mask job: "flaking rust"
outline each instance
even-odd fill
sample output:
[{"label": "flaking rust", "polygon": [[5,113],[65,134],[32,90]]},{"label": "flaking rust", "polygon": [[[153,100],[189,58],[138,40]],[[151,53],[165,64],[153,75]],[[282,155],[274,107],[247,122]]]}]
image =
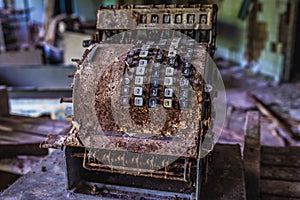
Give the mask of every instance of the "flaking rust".
[{"label": "flaking rust", "polygon": [[83,147],[84,146],[82,142],[78,136],[79,132],[80,125],[76,122],[73,121],[73,126],[69,133],[68,134],[65,138],[64,143],[64,145],[71,146]]}]

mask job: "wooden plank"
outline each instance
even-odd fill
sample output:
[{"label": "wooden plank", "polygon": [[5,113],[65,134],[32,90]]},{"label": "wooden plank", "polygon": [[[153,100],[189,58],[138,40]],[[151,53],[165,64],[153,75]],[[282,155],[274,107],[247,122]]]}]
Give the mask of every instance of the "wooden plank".
[{"label": "wooden plank", "polygon": [[15,157],[21,155],[40,156],[44,156],[48,154],[48,149],[43,149],[39,147],[39,143],[31,143],[27,144],[1,144],[0,147],[0,158],[10,158]]},{"label": "wooden plank", "polygon": [[271,119],[274,124],[278,127],[279,127],[290,137],[298,141],[300,141],[300,136],[294,133],[293,131],[285,120],[282,116],[275,112],[270,108],[263,102],[254,95],[248,95],[249,98],[252,99],[252,100],[260,111],[260,112]]},{"label": "wooden plank", "polygon": [[0,157],[13,157],[19,155],[47,155],[48,150],[39,148],[39,146],[46,138],[50,134],[65,134],[69,131],[71,127],[71,123],[63,121],[52,120],[44,118],[43,119],[37,118],[32,118],[16,116],[11,116],[7,117],[0,117]]},{"label": "wooden plank", "polygon": [[262,166],[261,169],[261,178],[264,179],[280,180],[291,181],[291,182],[296,181],[300,182],[300,168],[298,167],[289,167],[271,166]]},{"label": "wooden plank", "polygon": [[262,155],[261,164],[263,165],[275,167],[275,166],[288,167],[296,167],[300,168],[300,158],[299,160],[300,154],[300,147],[269,147],[263,146],[262,149]]},{"label": "wooden plank", "polygon": [[293,146],[283,147],[274,147],[264,146],[260,149],[262,150],[262,154],[279,155],[289,155],[291,154],[300,156],[300,147]]},{"label": "wooden plank", "polygon": [[71,123],[68,123],[68,125],[61,126],[53,125],[46,123],[47,124],[43,124],[36,126],[31,127],[31,129],[33,132],[37,132],[43,135],[48,136],[50,134],[61,134],[66,135],[67,133],[71,128]]},{"label": "wooden plank", "polygon": [[272,154],[261,154],[261,164],[264,165],[274,166],[291,167],[300,167],[300,160],[298,155],[295,155],[291,153],[292,154],[280,154],[276,155]]},{"label": "wooden plank", "polygon": [[6,131],[12,131],[16,130],[16,132],[19,132],[30,133],[33,135],[38,135],[42,137],[46,136],[49,134],[59,134],[62,132],[64,132],[71,127],[71,122],[54,120],[47,119],[31,118],[25,118],[17,117],[19,118],[14,118],[10,117],[0,117],[0,129]]},{"label": "wooden plank", "polygon": [[10,115],[6,117],[0,117],[1,122],[2,121],[5,121],[15,123],[35,124],[46,124],[50,125],[51,124],[57,126],[66,126],[64,125],[71,123],[67,121],[55,120],[53,120],[45,117],[41,117],[37,118],[24,116],[16,115]]},{"label": "wooden plank", "polygon": [[214,149],[212,157],[212,160],[209,164],[208,178],[206,183],[201,186],[201,199],[221,199],[225,200],[240,199],[238,200],[246,199],[246,194],[245,190],[243,166],[240,149],[239,145],[225,145],[217,144]]},{"label": "wooden plank", "polygon": [[5,86],[1,86],[0,84],[0,116],[8,116],[10,112],[9,107],[9,98],[7,90],[7,87]]},{"label": "wooden plank", "polygon": [[260,182],[261,189],[261,193],[264,194],[270,194],[274,196],[289,197],[300,198],[300,182],[296,182],[282,181],[274,180],[262,179]]},{"label": "wooden plank", "polygon": [[26,133],[18,132],[8,132],[0,131],[0,144],[2,144],[2,140],[8,140],[13,141],[10,143],[14,144],[35,143],[39,143],[41,142],[46,138],[44,137],[32,135]]},{"label": "wooden plank", "polygon": [[43,119],[35,118],[14,118],[10,117],[6,118],[0,117],[0,122],[2,126],[11,127],[14,131],[19,132],[26,132],[33,135],[45,136],[45,137],[49,135],[50,134],[57,134],[66,133],[71,127],[71,122],[54,120],[47,119],[41,118]]},{"label": "wooden plank", "polygon": [[258,112],[254,111],[249,111],[246,116],[245,131],[245,135],[244,158],[245,180],[247,199],[260,199],[259,181],[260,177],[260,153],[261,149],[260,140],[260,117]]},{"label": "wooden plank", "polygon": [[266,194],[262,194],[264,195],[261,195],[261,200],[299,200],[299,198],[285,197],[270,195]]}]

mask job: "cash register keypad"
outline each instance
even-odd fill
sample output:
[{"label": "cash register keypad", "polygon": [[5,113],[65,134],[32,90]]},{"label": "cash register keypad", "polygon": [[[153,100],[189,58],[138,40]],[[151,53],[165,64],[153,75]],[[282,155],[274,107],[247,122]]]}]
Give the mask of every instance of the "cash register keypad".
[{"label": "cash register keypad", "polygon": [[[142,47],[131,50],[127,53],[126,62],[126,68],[122,82],[121,103],[122,106],[129,106],[155,108],[160,105],[167,109],[189,109],[189,94],[190,92],[189,81],[192,71],[192,66],[188,59],[182,58],[178,55],[175,48],[178,46],[179,40],[174,39],[171,41],[162,41],[164,48],[168,43],[170,48],[167,51],[157,47],[152,47],[149,45],[143,45]],[[190,49],[186,49],[188,53],[193,51]]]}]

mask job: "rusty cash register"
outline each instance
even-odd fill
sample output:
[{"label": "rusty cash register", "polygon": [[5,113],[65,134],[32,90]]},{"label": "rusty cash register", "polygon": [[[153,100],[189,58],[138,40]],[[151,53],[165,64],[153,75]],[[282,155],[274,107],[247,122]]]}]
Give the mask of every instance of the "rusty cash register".
[{"label": "rusty cash register", "polygon": [[122,199],[199,199],[200,186],[205,178],[207,162],[207,157],[201,156],[204,151],[210,151],[212,146],[203,144],[204,139],[212,138],[213,133],[209,127],[213,126],[214,108],[211,102],[213,97],[211,82],[213,77],[207,64],[207,59],[215,54],[217,6],[210,4],[204,5],[196,4],[194,5],[128,5],[100,6],[97,15],[97,27],[98,31],[93,40],[84,41],[83,45],[87,48],[81,59],[77,61],[78,65],[74,78],[73,91],[73,127],[67,137],[63,139],[66,165],[67,188],[80,192],[107,198]]}]

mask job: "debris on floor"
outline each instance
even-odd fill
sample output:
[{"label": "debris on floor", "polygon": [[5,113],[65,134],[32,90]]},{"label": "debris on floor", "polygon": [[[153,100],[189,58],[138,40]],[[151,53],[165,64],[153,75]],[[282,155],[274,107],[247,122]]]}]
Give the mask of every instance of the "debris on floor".
[{"label": "debris on floor", "polygon": [[[300,142],[299,138],[300,134],[300,82],[290,83],[283,83],[275,86],[270,78],[256,74],[249,69],[243,68],[225,60],[218,58],[216,62],[223,79],[226,91],[228,107],[226,111],[231,113],[228,114],[222,135],[220,137],[219,142],[224,143],[239,143],[243,148],[244,138],[243,124],[244,126],[246,112],[250,110],[259,110],[257,103],[248,97],[254,96],[262,102],[266,107],[269,110],[275,114],[277,121],[272,117],[262,114],[261,121],[261,144],[269,146],[300,146]],[[296,139],[294,139],[289,135],[288,128],[292,132]],[[285,128],[281,125],[285,123],[287,128]]]}]

